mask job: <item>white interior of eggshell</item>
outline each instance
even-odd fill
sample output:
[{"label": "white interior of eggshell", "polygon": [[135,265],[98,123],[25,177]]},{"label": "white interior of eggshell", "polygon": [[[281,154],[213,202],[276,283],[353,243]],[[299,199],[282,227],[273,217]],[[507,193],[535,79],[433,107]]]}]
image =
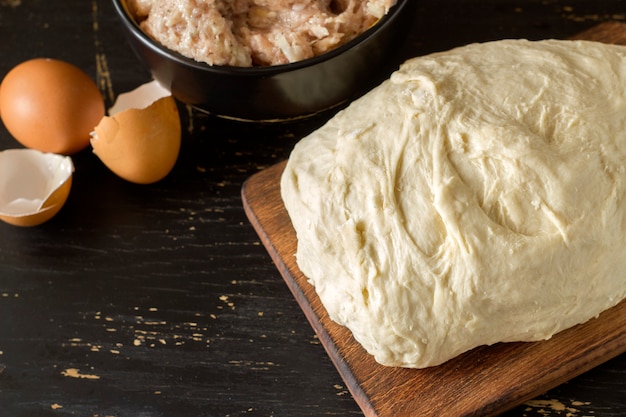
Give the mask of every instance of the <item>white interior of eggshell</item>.
[{"label": "white interior of eggshell", "polygon": [[53,192],[66,182],[73,172],[73,164],[70,157],[56,154],[46,153],[31,149],[13,149],[0,152],[0,214],[14,216],[19,216],[33,214],[41,210],[43,205]]},{"label": "white interior of eggshell", "polygon": [[110,116],[129,109],[143,109],[149,106],[156,101],[164,97],[171,96],[171,92],[157,81],[155,80],[144,84],[131,91],[119,95],[113,105],[108,112]]}]

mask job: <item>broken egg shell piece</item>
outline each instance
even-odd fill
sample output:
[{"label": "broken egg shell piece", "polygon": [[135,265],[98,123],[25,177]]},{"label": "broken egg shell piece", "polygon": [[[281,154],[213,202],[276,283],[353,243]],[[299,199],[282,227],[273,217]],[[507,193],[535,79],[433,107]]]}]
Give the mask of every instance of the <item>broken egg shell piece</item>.
[{"label": "broken egg shell piece", "polygon": [[70,193],[74,168],[72,160],[69,156],[43,152],[32,149],[11,149],[0,152],[0,220],[16,226],[30,227],[39,225],[49,220],[59,212],[65,203]]},{"label": "broken egg shell piece", "polygon": [[145,109],[158,100],[165,97],[172,96],[171,92],[157,81],[153,80],[144,84],[129,92],[120,94],[113,105],[108,111],[109,116],[112,116],[120,112],[130,109]]},{"label": "broken egg shell piece", "polygon": [[178,159],[181,143],[181,124],[177,105],[171,93],[154,80],[128,93],[121,94],[109,112],[109,116],[105,116],[95,128],[91,135],[91,145],[96,156],[114,173],[127,181],[139,184],[149,184],[159,181],[169,174]]}]

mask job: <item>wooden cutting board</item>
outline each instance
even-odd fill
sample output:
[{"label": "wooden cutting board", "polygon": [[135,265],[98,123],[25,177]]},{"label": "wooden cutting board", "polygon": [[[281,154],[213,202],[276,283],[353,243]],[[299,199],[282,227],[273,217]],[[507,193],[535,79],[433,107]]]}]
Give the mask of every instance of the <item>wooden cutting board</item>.
[{"label": "wooden cutting board", "polygon": [[[295,233],[281,199],[279,181],[285,166],[283,162],[258,173],[248,179],[242,187],[243,204],[248,217],[280,272],[358,404],[367,417],[430,416],[493,416],[524,402],[626,351],[626,301],[603,313],[598,318],[560,333],[547,341],[528,343],[509,343],[477,348],[439,366],[421,370],[385,367],[378,364],[353,338],[348,330],[330,320],[314,289],[296,265],[295,256],[297,242]],[[573,38],[626,44],[626,26],[618,23],[604,23]]]}]

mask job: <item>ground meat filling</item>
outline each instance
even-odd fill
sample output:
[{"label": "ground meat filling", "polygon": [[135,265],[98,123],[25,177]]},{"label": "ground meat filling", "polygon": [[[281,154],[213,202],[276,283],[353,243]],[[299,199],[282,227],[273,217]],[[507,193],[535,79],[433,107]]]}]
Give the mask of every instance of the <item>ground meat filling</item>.
[{"label": "ground meat filling", "polygon": [[395,4],[396,0],[128,0],[129,9],[145,32],[164,46],[190,58],[213,65],[242,66],[261,66],[287,64],[320,55],[353,39],[376,23]]}]

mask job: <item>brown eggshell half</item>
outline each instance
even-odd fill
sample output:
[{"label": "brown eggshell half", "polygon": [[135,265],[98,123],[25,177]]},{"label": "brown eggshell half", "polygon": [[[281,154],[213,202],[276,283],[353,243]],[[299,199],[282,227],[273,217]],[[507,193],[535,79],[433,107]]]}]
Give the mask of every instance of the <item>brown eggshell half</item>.
[{"label": "brown eggshell half", "polygon": [[[111,116],[105,116],[95,128],[91,140],[93,151],[110,170],[123,179],[138,184],[150,184],[163,179],[173,169],[179,154],[181,143],[181,124],[178,110],[174,97],[153,82],[118,97],[118,101],[122,101],[121,110],[118,102],[110,111]],[[134,100],[133,95],[144,96]],[[142,101],[149,103],[143,107]],[[153,93],[150,89],[159,90]]]},{"label": "brown eggshell half", "polygon": [[40,225],[49,220],[57,214],[65,204],[70,192],[74,167],[70,157],[50,153],[46,153],[31,149],[13,149],[0,152],[0,220],[16,226],[28,227]]}]

